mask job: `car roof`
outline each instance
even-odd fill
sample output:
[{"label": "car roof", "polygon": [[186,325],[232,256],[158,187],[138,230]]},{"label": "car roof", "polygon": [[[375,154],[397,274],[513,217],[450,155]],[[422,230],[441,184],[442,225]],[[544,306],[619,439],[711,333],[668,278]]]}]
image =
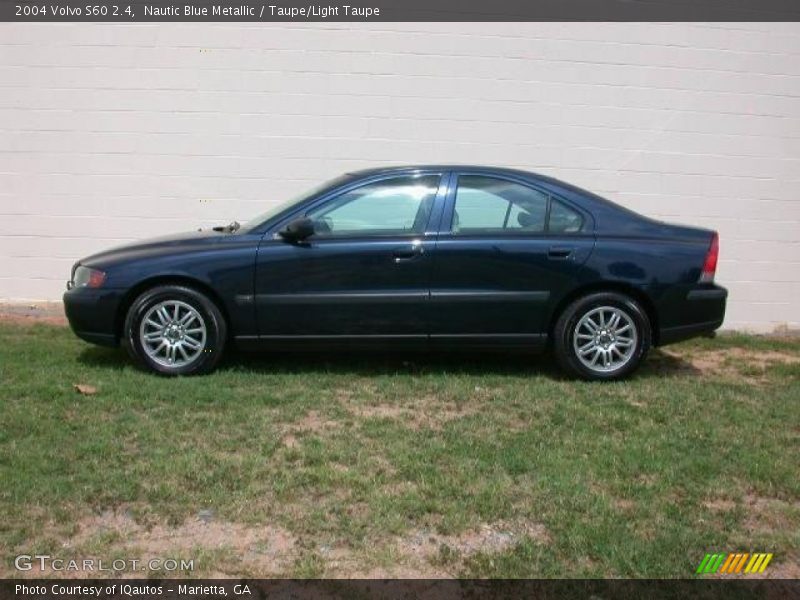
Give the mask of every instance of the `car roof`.
[{"label": "car roof", "polygon": [[469,164],[411,164],[407,165],[398,165],[370,168],[353,171],[348,172],[348,175],[359,177],[413,171],[482,171],[515,174],[521,176],[532,177],[545,177],[536,173],[519,169],[514,169],[505,167]]},{"label": "car roof", "polygon": [[370,168],[346,172],[349,177],[356,178],[384,175],[390,175],[396,173],[404,173],[416,171],[470,171],[509,175],[550,184],[559,188],[583,195],[593,196],[602,200],[606,200],[593,193],[561,180],[536,172],[515,168],[470,164],[413,164],[409,165],[399,165]]},{"label": "car roof", "polygon": [[557,178],[522,169],[494,166],[467,164],[419,164],[417,165],[399,165],[371,168],[348,172],[347,176],[354,179],[422,171],[467,171],[516,177],[533,182],[555,194],[572,202],[590,213],[596,221],[610,223],[621,219],[638,221],[650,219],[597,194]]},{"label": "car roof", "polygon": [[619,206],[594,193],[556,178],[531,171],[507,167],[467,164],[423,164],[419,165],[399,165],[364,169],[348,172],[347,176],[351,178],[362,178],[374,176],[387,175],[420,171],[468,171],[502,175],[508,175],[537,182],[550,187],[552,191],[556,191],[562,194],[580,197],[583,202],[589,202],[590,204],[601,203],[617,207]]}]

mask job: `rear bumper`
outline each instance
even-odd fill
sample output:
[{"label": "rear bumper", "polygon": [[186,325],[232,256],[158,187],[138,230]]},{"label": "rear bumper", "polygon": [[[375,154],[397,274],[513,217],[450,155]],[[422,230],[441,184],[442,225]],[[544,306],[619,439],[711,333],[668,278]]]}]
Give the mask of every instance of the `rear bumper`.
[{"label": "rear bumper", "polygon": [[107,346],[117,346],[119,342],[116,330],[116,322],[117,310],[122,297],[122,291],[113,289],[97,289],[75,288],[64,293],[63,300],[66,316],[73,331],[78,337],[90,343]]},{"label": "rear bumper", "polygon": [[725,288],[712,284],[689,290],[686,294],[682,307],[682,324],[659,329],[658,345],[665,345],[700,336],[709,335],[721,326],[724,320],[728,292]]},{"label": "rear bumper", "polygon": [[661,329],[659,340],[659,346],[678,342],[697,337],[708,336],[721,326],[723,320],[706,322],[683,326],[673,327]]}]

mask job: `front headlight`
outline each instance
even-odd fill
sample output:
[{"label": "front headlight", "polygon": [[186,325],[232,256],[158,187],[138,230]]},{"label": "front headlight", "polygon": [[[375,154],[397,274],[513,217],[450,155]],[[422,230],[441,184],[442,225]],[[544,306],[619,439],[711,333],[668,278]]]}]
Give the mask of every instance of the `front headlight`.
[{"label": "front headlight", "polygon": [[102,286],[105,280],[106,276],[105,272],[87,267],[83,266],[78,266],[75,270],[72,281],[72,287],[79,287],[98,288]]}]

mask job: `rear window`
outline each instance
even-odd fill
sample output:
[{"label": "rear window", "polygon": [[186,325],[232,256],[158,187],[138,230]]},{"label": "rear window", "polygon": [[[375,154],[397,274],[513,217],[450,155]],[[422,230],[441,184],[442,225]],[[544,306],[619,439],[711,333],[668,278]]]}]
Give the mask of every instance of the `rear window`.
[{"label": "rear window", "polygon": [[465,234],[486,233],[517,233],[521,232],[542,233],[545,229],[548,195],[520,184],[492,177],[466,175],[459,177],[452,224],[453,233]]},{"label": "rear window", "polygon": [[583,216],[579,213],[556,200],[551,200],[551,206],[548,227],[548,231],[552,233],[575,233],[580,232],[583,226]]},{"label": "rear window", "polygon": [[500,235],[556,233],[576,233],[582,231],[584,219],[580,213],[546,193],[522,184],[490,176],[476,175],[460,175],[458,179],[451,231],[454,235]]}]

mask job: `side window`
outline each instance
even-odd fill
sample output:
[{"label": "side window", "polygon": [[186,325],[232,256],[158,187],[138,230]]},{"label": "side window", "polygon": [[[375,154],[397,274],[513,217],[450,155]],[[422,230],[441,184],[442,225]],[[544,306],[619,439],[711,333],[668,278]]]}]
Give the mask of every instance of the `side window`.
[{"label": "side window", "polygon": [[451,231],[455,234],[494,233],[519,233],[524,232],[539,233],[545,231],[547,215],[548,195],[523,185],[508,181],[491,177],[472,175],[461,175],[458,180]]},{"label": "side window", "polygon": [[305,215],[314,221],[316,235],[323,236],[358,235],[389,235],[423,233],[427,223],[439,185],[440,175],[425,175],[397,177],[365,185],[346,192]]},{"label": "side window", "polygon": [[576,211],[553,199],[551,206],[548,231],[554,233],[573,233],[578,232],[582,229],[583,223],[583,217]]}]

